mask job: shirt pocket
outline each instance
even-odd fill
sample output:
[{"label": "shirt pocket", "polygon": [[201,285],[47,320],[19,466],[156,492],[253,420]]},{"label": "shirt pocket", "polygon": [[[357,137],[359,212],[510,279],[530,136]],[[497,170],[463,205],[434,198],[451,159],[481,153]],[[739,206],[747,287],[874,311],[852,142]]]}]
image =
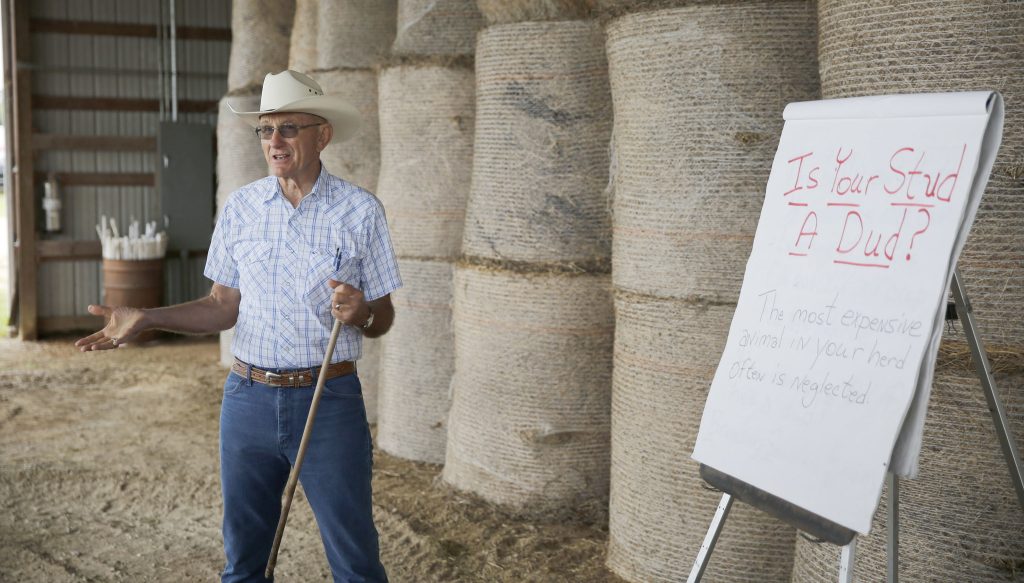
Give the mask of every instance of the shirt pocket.
[{"label": "shirt pocket", "polygon": [[348,231],[340,231],[335,248],[315,247],[310,250],[304,288],[303,301],[310,306],[327,306],[333,291],[328,284],[329,278],[359,288],[359,265],[360,257],[354,237]]},{"label": "shirt pocket", "polygon": [[243,299],[247,297],[257,297],[262,298],[269,297],[270,293],[273,288],[273,257],[271,244],[266,241],[245,240],[239,242],[235,245],[236,253],[235,261],[239,272],[239,288],[242,293]]}]

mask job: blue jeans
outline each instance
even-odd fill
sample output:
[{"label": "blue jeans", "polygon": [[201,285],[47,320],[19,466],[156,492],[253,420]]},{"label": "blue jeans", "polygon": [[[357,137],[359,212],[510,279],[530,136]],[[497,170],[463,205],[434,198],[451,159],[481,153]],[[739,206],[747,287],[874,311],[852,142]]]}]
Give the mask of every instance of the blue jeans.
[{"label": "blue jeans", "polygon": [[[289,388],[269,387],[231,372],[225,383],[220,426],[221,477],[224,506],[223,532],[226,561],[222,582],[262,582],[281,510],[281,499],[292,464],[295,460],[314,391],[313,387]],[[372,444],[357,374],[350,374],[326,380],[299,479],[316,519],[335,582],[387,582],[387,577],[379,559],[378,534],[373,523],[371,493]]]}]

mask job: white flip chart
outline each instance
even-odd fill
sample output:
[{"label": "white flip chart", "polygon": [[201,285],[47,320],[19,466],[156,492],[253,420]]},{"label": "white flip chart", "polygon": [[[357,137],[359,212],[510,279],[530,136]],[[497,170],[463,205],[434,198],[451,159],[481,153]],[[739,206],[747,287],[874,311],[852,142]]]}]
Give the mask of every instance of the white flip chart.
[{"label": "white flip chart", "polygon": [[868,533],[887,471],[914,476],[951,277],[974,217],[1001,139],[1004,105],[996,92],[865,97],[789,104],[784,113],[786,121],[767,185],[764,203],[730,332],[707,399],[693,455],[696,460],[857,532]]}]

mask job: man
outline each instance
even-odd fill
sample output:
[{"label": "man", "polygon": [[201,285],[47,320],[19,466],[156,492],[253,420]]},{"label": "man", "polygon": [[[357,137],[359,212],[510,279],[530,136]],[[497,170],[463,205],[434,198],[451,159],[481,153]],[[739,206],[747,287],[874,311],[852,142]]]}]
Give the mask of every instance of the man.
[{"label": "man", "polygon": [[232,351],[236,359],[224,386],[220,433],[221,475],[224,506],[223,535],[227,562],[223,582],[262,581],[279,517],[282,493],[295,458],[334,319],[344,323],[327,376],[300,479],[316,518],[335,581],[385,581],[372,514],[370,485],[372,449],[360,385],[352,364],[361,354],[361,336],[377,337],[387,332],[395,316],[389,293],[402,286],[382,207],[373,195],[328,173],[320,161],[320,153],[332,140],[350,137],[358,124],[358,113],[341,99],[324,95],[318,83],[300,73],[288,71],[266,75],[259,112],[233,112],[256,128],[271,175],[232,192],[217,222],[204,274],[214,282],[209,296],[189,303],[154,309],[89,306],[90,313],[110,318],[105,328],[75,343],[82,351],[115,348],[148,328],[203,335],[235,327]]}]

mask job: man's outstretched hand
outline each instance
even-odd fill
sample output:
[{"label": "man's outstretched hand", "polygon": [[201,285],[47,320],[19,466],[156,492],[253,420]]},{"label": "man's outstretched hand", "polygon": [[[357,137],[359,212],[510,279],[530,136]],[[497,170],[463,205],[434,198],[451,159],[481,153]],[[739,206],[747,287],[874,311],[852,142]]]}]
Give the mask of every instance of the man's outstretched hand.
[{"label": "man's outstretched hand", "polygon": [[111,307],[100,305],[89,305],[88,310],[91,314],[104,317],[107,321],[106,326],[101,330],[76,341],[75,346],[82,352],[111,349],[130,341],[146,328],[143,321],[144,315],[141,309],[126,307]]}]

